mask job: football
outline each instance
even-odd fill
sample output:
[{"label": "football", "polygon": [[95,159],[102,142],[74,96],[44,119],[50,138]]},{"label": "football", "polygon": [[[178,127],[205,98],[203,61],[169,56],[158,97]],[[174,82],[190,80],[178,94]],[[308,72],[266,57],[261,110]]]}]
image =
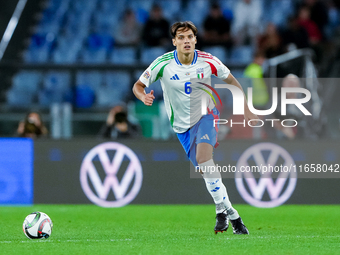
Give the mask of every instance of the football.
[{"label": "football", "polygon": [[23,230],[26,236],[30,239],[47,239],[51,234],[53,226],[53,224],[49,216],[46,214],[42,212],[33,212],[26,217],[23,223]]}]

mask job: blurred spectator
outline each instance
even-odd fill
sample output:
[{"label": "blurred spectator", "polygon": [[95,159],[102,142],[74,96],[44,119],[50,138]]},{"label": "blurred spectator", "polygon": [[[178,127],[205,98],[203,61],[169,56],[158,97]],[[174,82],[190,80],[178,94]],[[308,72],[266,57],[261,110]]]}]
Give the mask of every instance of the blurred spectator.
[{"label": "blurred spectator", "polygon": [[141,35],[141,25],[138,23],[136,19],[135,14],[131,9],[127,9],[124,13],[123,19],[118,23],[117,29],[117,33],[115,33],[115,35],[116,43],[120,45],[128,45],[135,46],[139,44],[140,43]]},{"label": "blurred spectator", "polygon": [[145,45],[150,47],[155,46],[169,46],[170,42],[171,42],[170,38],[169,31],[170,26],[168,21],[163,17],[162,8],[158,5],[154,5],[151,10],[149,19],[147,21],[144,27],[142,35],[143,43],[144,41]]},{"label": "blurred spectator", "polygon": [[321,59],[323,54],[323,49],[322,51],[321,45],[322,35],[318,27],[315,22],[310,19],[310,15],[311,13],[309,8],[305,6],[299,10],[298,17],[298,22],[301,27],[305,28],[308,34],[308,37],[310,45],[314,51],[316,55],[316,62],[320,62]]},{"label": "blurred spectator", "polygon": [[308,33],[307,32],[304,28],[300,26],[296,17],[290,17],[288,20],[288,24],[287,29],[283,31],[282,40],[283,38],[283,44],[286,49],[286,50],[291,51],[289,50],[304,48],[309,47]]},{"label": "blurred spectator", "polygon": [[241,0],[237,2],[234,12],[233,28],[233,32],[235,40],[238,45],[243,44],[248,44],[253,43],[256,35],[258,34],[261,20],[262,11],[262,7],[260,1],[256,0]]},{"label": "blurred spectator", "polygon": [[32,112],[28,114],[27,115],[23,121],[19,122],[19,124],[17,130],[17,135],[21,137],[26,137],[35,138],[42,137],[47,135],[48,131],[43,122],[39,113],[35,112]]},{"label": "blurred spectator", "polygon": [[139,126],[132,123],[128,120],[128,115],[126,110],[122,106],[118,105],[118,106],[113,107],[110,111],[108,115],[106,123],[102,128],[100,132],[100,136],[104,138],[112,138],[116,139],[125,138],[133,138],[138,137],[141,133],[140,127]]},{"label": "blurred spectator", "polygon": [[325,28],[329,20],[328,14],[328,10],[326,5],[323,1],[317,0],[304,0],[303,4],[310,10],[310,18],[317,26],[319,30],[323,37],[325,36]]},{"label": "blurred spectator", "polygon": [[321,33],[318,27],[315,22],[310,19],[310,15],[311,13],[309,8],[307,7],[301,7],[298,14],[298,24],[302,27],[307,31],[310,44],[315,45],[319,43],[321,41],[322,37]]},{"label": "blurred spectator", "polygon": [[278,33],[277,28],[273,23],[269,23],[267,26],[265,33],[259,36],[258,43],[258,50],[264,53],[266,58],[271,58],[279,55],[284,53],[282,46],[282,40],[280,34]]},{"label": "blurred spectator", "polygon": [[230,21],[225,18],[219,5],[215,3],[211,6],[209,15],[205,19],[203,24],[204,30],[203,38],[202,39],[204,46],[213,46],[220,45],[225,47],[229,49],[232,45],[232,42],[230,32]]},{"label": "blurred spectator", "polygon": [[269,98],[268,89],[266,84],[263,78],[263,70],[262,66],[264,62],[266,59],[264,54],[260,51],[259,51],[255,53],[253,62],[247,66],[244,72],[244,77],[247,78],[251,78],[251,83],[253,90],[253,104],[255,108],[259,109],[263,109],[264,107],[268,102]]},{"label": "blurred spectator", "polygon": [[340,0],[333,0],[334,4],[336,7],[337,8],[340,10]]}]

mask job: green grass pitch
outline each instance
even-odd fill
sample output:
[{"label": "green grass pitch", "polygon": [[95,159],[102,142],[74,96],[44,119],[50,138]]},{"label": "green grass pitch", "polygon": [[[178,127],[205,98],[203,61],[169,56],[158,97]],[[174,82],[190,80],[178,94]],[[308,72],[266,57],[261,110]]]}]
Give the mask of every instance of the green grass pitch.
[{"label": "green grass pitch", "polygon": [[[213,228],[215,224],[213,205],[131,205],[120,208],[101,208],[94,205],[36,205],[28,207],[0,207],[0,254],[73,254],[196,254],[305,254],[340,254],[340,206],[331,206],[319,205],[307,206],[287,205],[270,209],[255,208],[247,205],[235,205],[250,232],[250,236],[243,236],[233,235],[231,225],[226,233],[214,234]],[[30,240],[26,238],[22,230],[22,224],[25,216],[34,211],[41,211],[47,213],[52,219],[54,226],[51,236],[46,240]]]}]

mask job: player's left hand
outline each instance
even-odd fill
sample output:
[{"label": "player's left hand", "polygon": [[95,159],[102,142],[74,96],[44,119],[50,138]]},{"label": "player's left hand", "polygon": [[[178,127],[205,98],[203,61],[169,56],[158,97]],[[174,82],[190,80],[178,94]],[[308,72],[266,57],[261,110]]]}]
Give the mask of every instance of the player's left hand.
[{"label": "player's left hand", "polygon": [[151,89],[150,93],[144,95],[142,99],[142,101],[145,105],[150,106],[152,105],[155,98],[154,93],[153,89],[152,91]]}]

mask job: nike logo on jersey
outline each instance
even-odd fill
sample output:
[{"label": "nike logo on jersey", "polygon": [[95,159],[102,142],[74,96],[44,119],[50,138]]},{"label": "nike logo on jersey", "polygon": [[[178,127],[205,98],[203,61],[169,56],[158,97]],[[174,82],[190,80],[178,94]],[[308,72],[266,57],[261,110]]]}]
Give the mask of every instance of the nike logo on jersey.
[{"label": "nike logo on jersey", "polygon": [[169,79],[171,80],[180,80],[177,74],[174,75],[174,76]]},{"label": "nike logo on jersey", "polygon": [[201,139],[205,139],[210,140],[209,136],[206,134],[205,135],[201,137]]}]

